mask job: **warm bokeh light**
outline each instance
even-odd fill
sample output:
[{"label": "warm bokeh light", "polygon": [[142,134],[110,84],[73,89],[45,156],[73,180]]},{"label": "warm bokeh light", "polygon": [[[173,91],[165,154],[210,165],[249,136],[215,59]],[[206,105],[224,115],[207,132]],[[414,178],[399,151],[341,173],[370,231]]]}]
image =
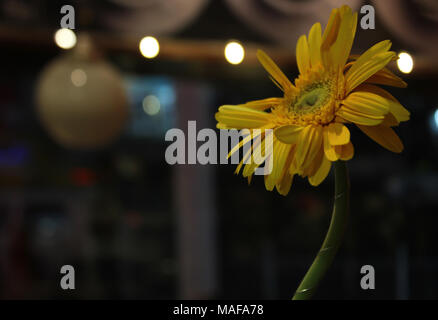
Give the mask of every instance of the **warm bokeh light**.
[{"label": "warm bokeh light", "polygon": [[81,87],[85,85],[87,81],[87,76],[84,70],[80,69],[77,69],[73,70],[70,77],[73,84],[74,85],[77,87]]},{"label": "warm bokeh light", "polygon": [[145,57],[150,59],[156,57],[158,54],[160,49],[158,40],[156,38],[149,36],[143,38],[140,42],[139,47],[141,54]]},{"label": "warm bokeh light", "polygon": [[397,61],[397,65],[400,71],[404,73],[409,73],[412,71],[413,67],[413,59],[411,55],[406,52],[402,52],[398,54],[399,59]]},{"label": "warm bokeh light", "polygon": [[69,49],[73,48],[76,44],[77,40],[76,34],[71,30],[66,28],[62,28],[62,29],[57,30],[54,36],[55,43],[61,48],[64,49]]},{"label": "warm bokeh light", "polygon": [[226,44],[225,51],[224,50],[226,60],[230,63],[233,64],[239,64],[243,61],[245,54],[244,49],[242,45],[238,43],[233,41]]},{"label": "warm bokeh light", "polygon": [[145,113],[151,116],[155,115],[160,111],[160,107],[161,107],[159,99],[154,95],[147,95],[143,100],[142,106]]}]

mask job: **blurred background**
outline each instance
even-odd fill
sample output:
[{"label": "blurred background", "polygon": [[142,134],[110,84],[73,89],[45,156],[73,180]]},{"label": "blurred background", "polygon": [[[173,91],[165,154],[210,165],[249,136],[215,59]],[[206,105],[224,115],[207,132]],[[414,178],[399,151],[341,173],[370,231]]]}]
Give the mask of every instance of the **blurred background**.
[{"label": "blurred background", "polygon": [[[331,9],[345,2],[333,0],[141,0],[69,1],[75,12],[74,30],[59,30],[64,1],[44,0],[1,0],[0,11],[0,299],[180,299],[289,299],[321,246],[329,222],[334,193],[332,175],[316,189],[297,177],[287,198],[265,190],[262,177],[255,177],[250,187],[243,177],[234,175],[235,165],[168,165],[163,157],[168,144],[163,137],[169,128],[180,128],[187,133],[187,120],[197,120],[197,130],[215,127],[214,113],[221,104],[232,104],[281,95],[254,57],[257,47],[266,50],[292,80],[298,73],[294,57],[296,40],[318,20],[325,26]],[[411,120],[397,129],[406,147],[402,155],[391,154],[352,127],[356,155],[349,163],[351,183],[351,218],[343,245],[315,298],[323,299],[438,299],[438,215],[438,61],[438,3],[433,0],[402,0],[368,1],[355,0],[347,2],[356,12],[365,4],[374,5],[376,17],[375,29],[358,30],[352,53],[359,53],[380,40],[392,39],[394,51],[408,53],[390,68],[408,82],[408,89],[389,89],[411,112]],[[60,289],[60,268],[67,263],[76,268],[76,290]],[[360,267],[371,264],[376,270],[376,290],[360,289]],[[236,42],[225,51],[227,43]]]}]

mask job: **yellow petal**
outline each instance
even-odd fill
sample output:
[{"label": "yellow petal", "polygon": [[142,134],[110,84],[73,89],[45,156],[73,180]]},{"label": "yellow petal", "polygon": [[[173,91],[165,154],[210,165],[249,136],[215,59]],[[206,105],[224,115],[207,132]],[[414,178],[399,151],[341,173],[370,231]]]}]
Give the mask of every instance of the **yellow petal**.
[{"label": "yellow petal", "polygon": [[346,7],[342,7],[340,11],[341,21],[338,34],[336,39],[330,49],[331,60],[335,67],[338,68],[344,66],[347,60],[350,53],[354,38],[356,30],[357,20],[357,13],[352,13],[350,8],[345,6]]},{"label": "yellow petal", "polygon": [[252,162],[246,164],[243,170],[242,175],[244,177],[248,177],[252,176],[254,172],[261,164],[259,164],[253,161],[250,161]]},{"label": "yellow petal", "polygon": [[251,177],[255,170],[257,168],[272,154],[273,148],[273,142],[272,131],[266,134],[258,139],[254,139],[253,143],[245,155],[242,161],[236,171],[238,173],[243,163],[242,162],[246,164],[242,173],[243,177]]},{"label": "yellow petal", "polygon": [[293,91],[298,91],[295,87],[290,81],[284,74],[281,70],[272,60],[268,55],[261,50],[257,50],[257,57],[260,62],[266,70],[272,77],[281,87],[284,92]]},{"label": "yellow petal", "polygon": [[279,140],[284,143],[289,144],[296,144],[298,140],[300,132],[303,130],[303,127],[291,125],[287,125],[274,129],[274,133],[278,140]]},{"label": "yellow petal", "polygon": [[315,23],[310,30],[308,40],[310,59],[311,66],[314,67],[322,63],[321,58],[321,46],[322,40],[321,31],[321,27],[320,23]]},{"label": "yellow petal", "polygon": [[341,123],[332,123],[327,127],[328,133],[328,138],[331,145],[342,145],[347,144],[350,140],[350,132],[346,126],[345,126]]},{"label": "yellow petal", "polygon": [[342,107],[339,111],[338,109],[338,115],[342,117],[347,120],[356,124],[368,125],[370,126],[377,125],[383,122],[384,118],[384,116],[372,116],[358,112],[352,111],[351,109]]},{"label": "yellow petal", "polygon": [[228,127],[224,124],[219,122],[216,124],[216,128],[219,129],[228,129]]},{"label": "yellow petal", "polygon": [[322,127],[309,125],[302,130],[300,134],[297,146],[295,158],[296,162],[297,168],[300,168],[304,166],[308,166],[317,154],[321,146],[322,142]]},{"label": "yellow petal", "polygon": [[329,20],[325,29],[322,37],[321,52],[321,56],[323,63],[326,68],[329,68],[331,65],[329,50],[331,46],[336,40],[338,34],[341,21],[340,18],[339,9],[336,8],[332,10]]},{"label": "yellow petal", "polygon": [[297,63],[300,74],[305,74],[310,68],[310,62],[309,47],[307,41],[306,35],[302,35],[298,40],[296,48],[296,55]]},{"label": "yellow petal", "polygon": [[352,62],[352,66],[348,72],[346,73],[346,77],[350,77],[355,73],[356,73],[359,68],[365,63],[372,59],[374,57],[378,55],[386,52],[390,49],[391,45],[391,41],[387,40],[384,40],[374,45],[367,50],[362,54],[359,56],[350,56],[351,60],[356,60]]},{"label": "yellow petal", "polygon": [[221,123],[225,124],[229,128],[241,129],[246,128],[250,129],[255,128],[259,128],[263,126],[268,124],[272,118],[272,115],[268,113],[240,106],[230,105],[223,105],[215,115],[216,120]]},{"label": "yellow petal", "polygon": [[386,99],[377,94],[369,92],[363,91],[358,91],[350,94],[347,98],[343,100],[343,104],[354,111],[377,116],[384,115],[389,112],[389,106],[390,102]]},{"label": "yellow petal", "polygon": [[358,59],[360,56],[359,54],[350,54],[349,59],[348,57],[349,62],[350,60],[354,60],[353,61]]},{"label": "yellow petal", "polygon": [[297,147],[296,145],[292,145],[287,166],[288,172],[292,174],[296,174],[297,172],[297,171],[296,167],[294,163],[295,163],[295,159]]},{"label": "yellow petal", "polygon": [[366,62],[358,69],[356,73],[352,74],[350,78],[347,78],[346,83],[346,89],[347,93],[351,92],[352,90],[365,81],[374,74],[380,70],[388,64],[395,55],[395,52],[390,51],[376,56],[372,59]]},{"label": "yellow petal", "polygon": [[241,141],[234,146],[233,147],[227,156],[227,160],[229,158],[238,150],[244,145],[253,139],[255,139],[264,132],[261,131],[263,130],[256,130],[258,131],[253,132],[255,131],[250,132],[250,134],[246,135]]},{"label": "yellow petal", "polygon": [[[264,147],[266,142],[266,140],[262,138],[263,139],[258,139],[254,140],[252,145],[251,147],[247,152],[244,157],[244,160],[245,166],[242,173],[243,177],[248,177],[252,175],[254,171],[262,162],[263,161],[255,161],[254,158],[254,154],[262,155],[261,154]],[[251,157],[250,159],[247,155],[249,151]],[[243,164],[239,164],[240,167]],[[236,168],[237,173],[239,172]]]},{"label": "yellow petal", "polygon": [[334,146],[331,145],[328,136],[328,127],[324,127],[323,132],[323,141],[324,153],[326,158],[331,161],[336,161],[339,159],[340,155],[337,151]]},{"label": "yellow petal", "polygon": [[360,129],[372,139],[379,144],[385,148],[391,151],[396,153],[400,153],[403,149],[403,144],[400,139],[397,135],[392,128],[381,125],[377,126],[368,126],[358,125],[359,129]]},{"label": "yellow petal", "polygon": [[285,144],[277,140],[274,142],[273,159],[273,169],[271,173],[265,179],[265,185],[267,190],[273,190],[274,186],[280,181],[284,172],[284,167],[290,151],[291,145]]},{"label": "yellow petal", "polygon": [[286,173],[283,177],[280,183],[279,182],[276,186],[276,188],[280,195],[286,196],[289,192],[290,191],[293,180],[294,174]]},{"label": "yellow petal", "polygon": [[379,43],[375,45],[362,54],[353,64],[351,68],[347,72],[345,76],[346,82],[346,89],[347,93],[348,93],[363,82],[365,81],[380,70],[384,68],[391,59],[396,56],[394,52],[388,51],[391,45],[390,41],[386,40]]},{"label": "yellow petal", "polygon": [[279,98],[273,97],[275,98],[270,98],[252,101],[239,105],[240,106],[249,108],[255,110],[263,111],[272,107],[280,105],[284,100],[283,98]]},{"label": "yellow petal", "polygon": [[[261,130],[257,130],[256,132],[252,131],[243,139],[239,143],[235,145],[228,155],[227,159],[228,158],[241,147],[250,141],[253,140],[246,151],[241,161],[235,170],[235,174],[239,173],[243,164],[246,164],[244,170],[247,169],[248,164],[261,163],[261,161],[257,162],[253,162],[249,161],[254,157],[254,151],[261,146],[263,147],[266,142],[265,136],[265,132]],[[272,134],[272,132],[269,133]]]},{"label": "yellow petal", "polygon": [[323,181],[324,181],[330,171],[332,162],[330,161],[325,157],[323,157],[323,159],[319,168],[313,176],[309,176],[308,179],[309,183],[313,186],[317,186]]},{"label": "yellow petal", "polygon": [[322,145],[321,145],[317,153],[317,154],[313,160],[303,171],[303,176],[313,176],[319,168],[323,159],[324,155],[324,149]]},{"label": "yellow petal", "polygon": [[389,92],[377,86],[369,84],[362,84],[356,89],[359,90],[369,92],[376,94],[385,99],[389,107],[389,112],[391,112],[399,122],[408,121],[410,117],[410,112],[400,104],[396,98],[392,96]]},{"label": "yellow petal", "polygon": [[337,35],[339,31],[340,23],[340,17],[339,10],[340,9],[336,8],[332,10],[327,24],[322,37],[322,49],[326,50],[327,49],[335,42]]},{"label": "yellow petal", "polygon": [[358,91],[350,94],[347,98],[343,100],[341,108],[337,111],[337,115],[349,121],[360,124],[367,125],[375,125],[381,123],[386,115],[389,111],[389,101],[386,99],[374,93],[362,91]]},{"label": "yellow petal", "polygon": [[246,152],[243,157],[236,169],[235,172],[235,174],[238,174],[240,172],[241,168],[242,167],[244,163],[246,163],[250,156],[252,151],[253,147],[252,145]]},{"label": "yellow petal", "polygon": [[383,68],[366,80],[366,83],[385,85],[396,87],[403,88],[407,87],[407,83],[404,81],[399,77],[392,73],[389,69],[385,68]]},{"label": "yellow petal", "polygon": [[[256,146],[254,146],[254,150],[252,156],[252,160],[254,163],[261,164],[266,158],[270,156],[273,151],[273,144],[275,139],[274,138],[272,131],[269,131],[265,136],[261,143]],[[260,140],[258,139],[257,139],[256,143]]]},{"label": "yellow petal", "polygon": [[340,160],[347,161],[353,158],[354,154],[354,149],[353,145],[350,140],[350,142],[344,145],[340,146],[336,146],[337,151],[340,155]]},{"label": "yellow petal", "polygon": [[381,125],[390,127],[397,126],[399,125],[399,121],[394,117],[392,113],[387,113],[389,114],[386,114],[384,119],[381,124]]},{"label": "yellow petal", "polygon": [[295,173],[291,172],[291,167],[295,153],[295,146],[290,146],[289,153],[286,162],[284,166],[281,180],[276,184],[276,188],[278,192],[282,195],[287,195],[291,187],[293,179],[294,174]]}]

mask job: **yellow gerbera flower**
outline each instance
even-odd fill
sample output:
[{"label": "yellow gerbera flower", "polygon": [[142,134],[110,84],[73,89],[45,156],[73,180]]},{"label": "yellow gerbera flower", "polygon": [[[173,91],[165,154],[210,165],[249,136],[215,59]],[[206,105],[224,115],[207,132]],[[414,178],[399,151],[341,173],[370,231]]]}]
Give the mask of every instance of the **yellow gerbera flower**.
[{"label": "yellow gerbera flower", "polygon": [[[239,105],[223,105],[215,115],[218,129],[273,129],[272,170],[270,174],[265,176],[265,185],[267,190],[277,189],[280,194],[285,195],[289,192],[295,173],[308,179],[311,185],[317,186],[325,179],[330,170],[332,162],[339,160],[349,160],[353,157],[354,149],[350,139],[350,132],[346,125],[354,124],[372,139],[388,150],[398,153],[403,150],[403,144],[392,128],[401,122],[409,119],[410,113],[389,93],[375,84],[379,84],[406,88],[406,83],[384,67],[391,61],[396,59],[396,54],[390,50],[391,42],[387,40],[378,43],[359,56],[349,56],[355,35],[357,22],[357,13],[353,13],[347,5],[332,10],[326,29],[322,35],[320,23],[313,24],[308,36],[303,35],[298,40],[296,50],[297,63],[300,74],[293,84],[267,55],[259,49],[257,56],[260,62],[270,75],[273,81],[284,93],[284,97],[259,100]],[[237,168],[236,174],[246,162],[242,175],[250,180],[257,166],[254,162],[247,163],[250,154],[246,154]],[[254,153],[263,149],[266,134],[261,133],[263,141],[249,150]],[[256,137],[251,137],[242,141],[232,152],[236,151]]]}]

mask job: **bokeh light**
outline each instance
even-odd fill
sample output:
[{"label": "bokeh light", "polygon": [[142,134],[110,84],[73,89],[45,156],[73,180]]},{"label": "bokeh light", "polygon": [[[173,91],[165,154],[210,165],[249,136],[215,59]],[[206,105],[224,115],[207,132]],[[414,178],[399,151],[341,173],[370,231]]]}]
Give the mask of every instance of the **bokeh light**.
[{"label": "bokeh light", "polygon": [[409,73],[412,71],[413,67],[413,59],[411,55],[406,52],[402,52],[398,54],[399,59],[397,61],[397,65],[400,71],[404,73]]},{"label": "bokeh light", "polygon": [[437,108],[434,113],[433,116],[433,126],[432,126],[434,130],[434,131],[438,133],[438,108]]},{"label": "bokeh light", "polygon": [[87,81],[87,75],[84,70],[80,69],[77,69],[73,70],[70,77],[72,82],[74,86],[79,87],[81,87],[85,85]]},{"label": "bokeh light", "polygon": [[145,113],[151,116],[156,115],[160,110],[161,105],[159,99],[154,95],[149,95],[144,98],[142,103],[143,109]]},{"label": "bokeh light", "polygon": [[434,113],[434,119],[437,129],[438,127],[438,109],[436,109]]},{"label": "bokeh light", "polygon": [[158,54],[160,49],[158,40],[156,38],[149,36],[143,38],[140,42],[139,47],[141,54],[145,57],[151,59],[151,58],[155,58]]},{"label": "bokeh light", "polygon": [[54,37],[55,42],[60,48],[65,49],[69,49],[73,48],[76,44],[77,40],[76,34],[72,30],[65,28],[63,28],[56,31]]},{"label": "bokeh light", "polygon": [[233,41],[226,44],[225,51],[224,50],[226,60],[231,64],[239,64],[243,61],[245,54],[245,52],[243,46],[237,42]]}]

